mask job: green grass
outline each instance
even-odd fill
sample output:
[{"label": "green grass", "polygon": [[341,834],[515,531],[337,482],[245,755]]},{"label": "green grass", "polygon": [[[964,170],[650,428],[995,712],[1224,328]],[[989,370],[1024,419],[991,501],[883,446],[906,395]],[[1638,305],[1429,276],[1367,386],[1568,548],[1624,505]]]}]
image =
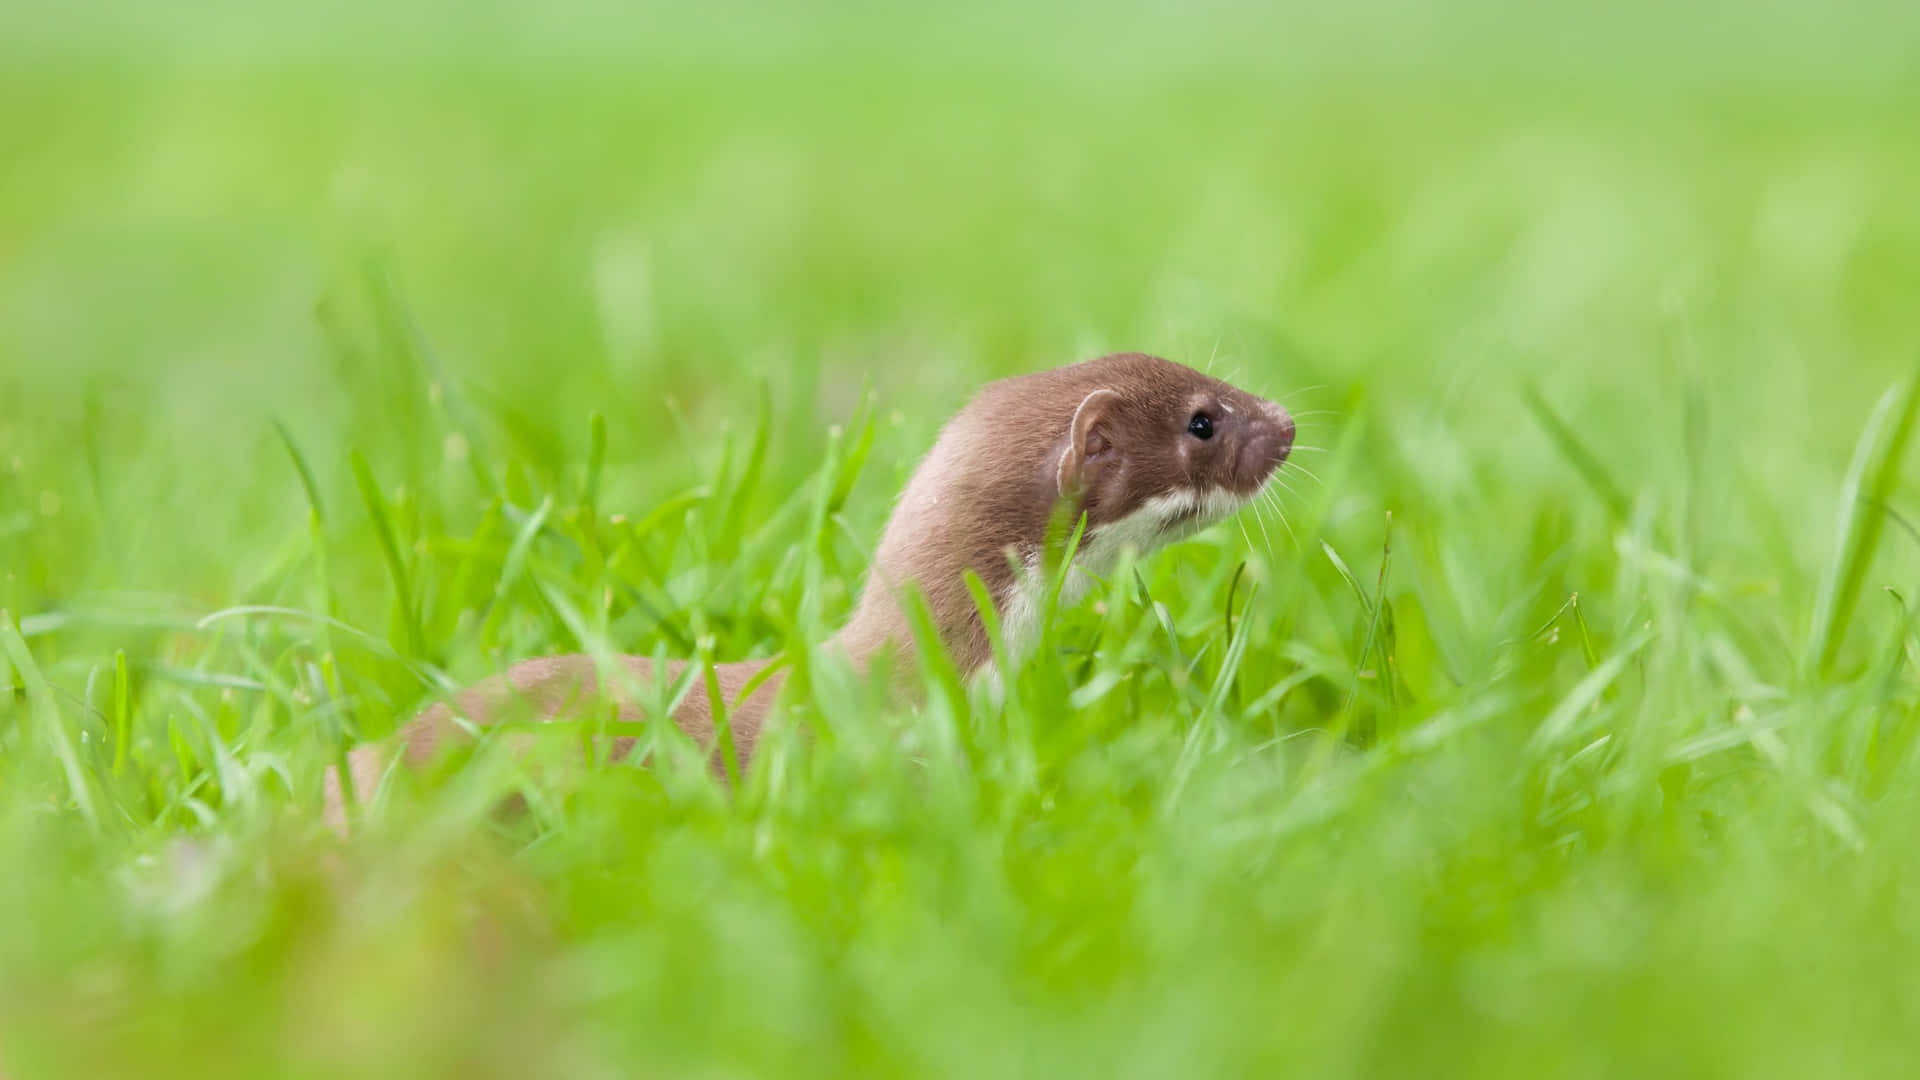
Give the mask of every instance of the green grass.
[{"label": "green grass", "polygon": [[[1906,1075],[1920,1020],[1920,485],[1910,445],[1920,364],[1920,88],[1907,57],[1920,21],[1899,6],[1551,9],[1378,5],[1367,18],[1240,8],[805,12],[768,3],[704,15],[585,5],[472,13],[417,2],[280,13],[122,3],[107,19],[22,4],[0,23],[0,683],[0,981],[0,1068],[9,1076],[505,1076]],[[999,705],[958,692],[933,664],[925,707],[900,713],[811,649],[850,608],[892,498],[948,413],[983,380],[1119,348],[1144,348],[1227,375],[1300,413],[1303,448],[1274,516],[1219,527],[1119,575],[1055,621]],[[536,652],[605,647],[664,656],[789,656],[791,713],[820,737],[775,741],[731,797],[685,754],[564,774],[485,752],[387,791],[344,847],[318,827],[320,772],[356,738],[385,733],[435,692]],[[527,796],[522,818],[486,813],[507,792]]]}]

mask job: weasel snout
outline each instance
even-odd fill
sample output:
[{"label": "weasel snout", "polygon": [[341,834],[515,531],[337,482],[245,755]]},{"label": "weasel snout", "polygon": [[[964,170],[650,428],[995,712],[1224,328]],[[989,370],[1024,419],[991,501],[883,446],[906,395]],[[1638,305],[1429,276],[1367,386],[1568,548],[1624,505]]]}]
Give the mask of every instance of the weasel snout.
[{"label": "weasel snout", "polygon": [[1295,422],[1289,412],[1283,407],[1273,402],[1263,400],[1262,405],[1264,410],[1276,426],[1277,455],[1273,464],[1276,468],[1287,459],[1293,446],[1296,432]]},{"label": "weasel snout", "polygon": [[1295,436],[1295,424],[1290,414],[1282,407],[1270,401],[1257,399],[1258,408],[1248,415],[1245,437],[1231,473],[1238,482],[1235,486],[1243,493],[1250,494],[1265,484],[1290,455]]}]

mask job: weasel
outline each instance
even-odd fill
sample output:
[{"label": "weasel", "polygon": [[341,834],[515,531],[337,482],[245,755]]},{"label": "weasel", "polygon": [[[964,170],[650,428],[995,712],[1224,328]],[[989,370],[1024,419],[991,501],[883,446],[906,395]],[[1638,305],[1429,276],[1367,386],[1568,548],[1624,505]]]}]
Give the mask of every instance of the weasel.
[{"label": "weasel", "polygon": [[[914,640],[899,600],[909,582],[924,595],[942,645],[967,677],[991,668],[991,646],[964,576],[971,569],[986,585],[1010,645],[1017,648],[1037,631],[1042,546],[1059,509],[1085,520],[1075,565],[1098,572],[1127,547],[1142,555],[1224,519],[1251,501],[1289,456],[1296,429],[1283,407],[1200,372],[1157,356],[1127,352],[989,383],[946,425],[903,491],[884,529],[867,583],[851,617],[832,641],[859,670],[880,653],[910,657]],[[423,763],[463,729],[456,716],[484,726],[506,707],[523,702],[538,718],[551,719],[596,696],[614,698],[623,723],[645,720],[644,707],[623,697],[624,680],[600,696],[597,666],[590,656],[577,654],[525,660],[423,712],[397,734],[398,756],[411,767]],[[768,661],[750,660],[714,665],[739,766],[747,766],[785,672],[766,677],[743,702],[735,699]],[[719,762],[710,698],[697,681],[673,713],[674,723]],[[350,753],[347,772],[361,803],[370,796],[395,748],[371,743]],[[347,826],[339,773],[327,770],[326,819],[339,831]],[[654,675],[645,656],[618,658],[644,687]],[[617,758],[631,752],[635,739],[618,738],[611,749]],[[677,680],[685,661],[675,661],[662,675]]]}]

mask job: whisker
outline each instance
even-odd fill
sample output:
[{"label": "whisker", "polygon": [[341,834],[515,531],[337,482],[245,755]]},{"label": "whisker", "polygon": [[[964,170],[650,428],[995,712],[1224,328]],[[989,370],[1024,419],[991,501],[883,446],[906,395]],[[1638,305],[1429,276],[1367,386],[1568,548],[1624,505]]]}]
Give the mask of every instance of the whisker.
[{"label": "whisker", "polygon": [[1273,549],[1271,537],[1268,533],[1266,521],[1268,508],[1263,501],[1256,499],[1254,505],[1254,511],[1262,529],[1263,537],[1266,541],[1270,553]]},{"label": "whisker", "polygon": [[1293,545],[1297,550],[1301,547],[1299,539],[1283,511],[1275,502],[1276,515],[1287,533]]},{"label": "whisker", "polygon": [[1264,500],[1268,502],[1274,511],[1276,516],[1292,541],[1296,549],[1299,547],[1299,540],[1291,526],[1280,502],[1278,492],[1269,488],[1263,490],[1262,495]]},{"label": "whisker", "polygon": [[1263,516],[1260,512],[1260,502],[1256,499],[1253,504],[1255,511],[1255,519],[1261,531],[1266,549],[1271,553],[1272,547],[1271,537],[1268,532]]},{"label": "whisker", "polygon": [[1322,487],[1326,487],[1325,482],[1316,474],[1310,469],[1297,463],[1293,463],[1293,468],[1297,471],[1312,479]]}]

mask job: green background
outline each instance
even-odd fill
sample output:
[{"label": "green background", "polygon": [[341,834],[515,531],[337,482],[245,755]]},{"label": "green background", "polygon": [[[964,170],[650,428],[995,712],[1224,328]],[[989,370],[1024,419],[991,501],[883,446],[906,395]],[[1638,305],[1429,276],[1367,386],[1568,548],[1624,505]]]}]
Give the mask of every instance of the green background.
[{"label": "green background", "polygon": [[[0,12],[0,601],[0,867],[0,1067],[9,1075],[1460,1075],[1905,1076],[1920,1026],[1915,486],[1904,476],[1920,351],[1920,18],[1905,4],[1048,5],[458,4],[352,2],[283,11],[233,4],[12,5]],[[350,737],[383,733],[431,693],[545,649],[802,654],[846,613],[896,491],[944,419],[984,380],[1118,349],[1147,349],[1221,374],[1298,412],[1302,447],[1274,501],[1113,579],[1057,622],[1002,704],[945,692],[901,713],[822,662],[792,706],[825,737],[775,746],[732,799],[682,758],[553,779],[493,755],[395,788],[344,847],[317,827],[319,771]],[[497,821],[484,808],[512,789],[529,813]]]}]

